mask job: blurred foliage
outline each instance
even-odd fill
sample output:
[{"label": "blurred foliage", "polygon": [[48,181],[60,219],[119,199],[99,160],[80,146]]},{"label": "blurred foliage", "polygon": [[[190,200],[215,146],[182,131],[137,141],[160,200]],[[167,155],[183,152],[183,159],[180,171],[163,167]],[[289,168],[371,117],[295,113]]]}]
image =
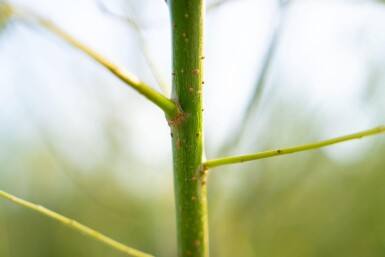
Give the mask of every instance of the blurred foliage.
[{"label": "blurred foliage", "polygon": [[3,1],[0,1],[0,32],[5,29],[6,26],[9,21],[11,14],[12,16],[13,11],[9,4]]},{"label": "blurred foliage", "polygon": [[[374,144],[361,163],[350,164],[337,163],[318,151],[264,160],[253,164],[229,167],[224,169],[213,170],[210,178],[209,199],[211,242],[212,256],[271,256],[275,257],[360,256],[384,256],[385,214],[385,188],[382,184],[385,179],[384,143]],[[148,196],[126,190],[113,174],[116,169],[109,158],[100,161],[90,170],[83,170],[66,159],[57,149],[51,148],[52,153],[38,145],[29,144],[27,148],[22,145],[8,148],[8,156],[2,155],[0,171],[2,188],[12,192],[17,191],[29,199],[82,222],[128,244],[160,256],[175,256],[175,233],[172,188],[162,193]],[[46,218],[8,202],[0,201],[0,256],[9,257],[27,256],[32,257],[57,256],[61,257],[80,256],[125,256]],[[272,148],[282,138],[272,138],[265,143],[267,148]],[[301,134],[311,141],[311,126]],[[270,119],[270,133],[277,134],[273,120]],[[11,163],[7,157],[18,155],[17,163]],[[71,175],[78,174],[70,179],[63,171],[63,164]],[[295,136],[294,126],[286,132]],[[130,167],[135,167],[136,160],[129,160]],[[163,175],[170,179],[170,171]],[[299,141],[296,136],[288,141]],[[128,179],[136,173],[129,172]],[[143,183],[142,187],[147,188],[148,184]]]}]

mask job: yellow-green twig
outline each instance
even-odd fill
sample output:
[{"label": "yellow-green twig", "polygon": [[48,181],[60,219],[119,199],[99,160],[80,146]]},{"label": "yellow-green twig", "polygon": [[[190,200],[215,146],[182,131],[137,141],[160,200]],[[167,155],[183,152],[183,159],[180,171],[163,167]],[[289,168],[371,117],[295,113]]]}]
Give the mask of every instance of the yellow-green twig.
[{"label": "yellow-green twig", "polygon": [[128,71],[116,65],[106,58],[97,53],[67,33],[58,26],[51,22],[29,11],[22,10],[16,13],[16,16],[20,19],[27,22],[35,22],[51,32],[87,55],[92,58],[132,88],[144,96],[164,111],[164,112],[169,119],[175,118],[179,112],[177,105],[171,100],[159,92],[147,85],[136,76],[132,74]]},{"label": "yellow-green twig", "polygon": [[40,18],[36,20],[41,24],[41,25],[69,43],[85,53],[101,64],[115,75],[124,82],[140,93],[151,101],[164,111],[168,116],[172,117],[176,117],[179,111],[175,103],[160,93],[150,87],[140,80],[139,78],[120,67],[119,67],[81,43],[65,32],[53,23]]},{"label": "yellow-green twig", "polygon": [[64,216],[50,210],[40,205],[37,205],[16,197],[12,195],[0,190],[0,196],[22,206],[40,213],[68,226],[76,230],[81,232],[86,235],[108,245],[118,250],[133,256],[140,257],[152,257],[153,255],[148,254],[132,248],[127,246],[112,239],[90,228]]},{"label": "yellow-green twig", "polygon": [[204,163],[201,168],[204,170],[220,166],[233,164],[240,163],[262,159],[276,156],[283,155],[315,149],[326,146],[342,142],[361,138],[385,132],[385,126],[381,126],[376,128],[364,131],[327,140],[308,144],[292,147],[279,149],[257,153],[239,156],[229,157],[211,160]]},{"label": "yellow-green twig", "polygon": [[170,94],[169,89],[170,87],[164,78],[160,71],[160,69],[151,51],[148,43],[145,38],[144,34],[142,30],[143,26],[140,25],[133,6],[131,2],[128,2],[129,7],[131,10],[134,17],[131,19],[127,16],[123,16],[113,12],[109,10],[102,0],[95,0],[96,4],[100,7],[100,10],[114,18],[124,22],[131,26],[131,27],[136,33],[140,42],[140,45],[146,61],[148,65],[159,85],[162,92],[168,97]]}]

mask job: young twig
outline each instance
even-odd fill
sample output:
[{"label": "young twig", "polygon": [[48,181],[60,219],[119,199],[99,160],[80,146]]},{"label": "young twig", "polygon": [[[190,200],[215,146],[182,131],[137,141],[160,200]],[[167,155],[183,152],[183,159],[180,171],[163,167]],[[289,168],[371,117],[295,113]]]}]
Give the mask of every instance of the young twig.
[{"label": "young twig", "polygon": [[175,103],[143,82],[136,76],[116,65],[106,58],[100,55],[82,43],[80,42],[53,23],[29,11],[24,11],[15,12],[15,16],[21,20],[29,23],[33,22],[38,24],[51,32],[76,48],[89,56],[102,65],[112,73],[136,91],[144,96],[164,111],[164,112],[168,118],[173,118],[178,115],[179,111]]},{"label": "young twig", "polygon": [[319,148],[330,145],[336,144],[342,142],[361,138],[385,132],[385,126],[381,126],[376,128],[360,132],[323,141],[292,147],[279,149],[263,152],[258,153],[239,156],[229,157],[211,160],[207,161],[202,164],[201,170],[205,170],[216,167],[233,164],[240,163],[262,159],[267,158],[283,155],[305,151]]},{"label": "young twig", "polygon": [[78,231],[105,244],[109,245],[109,246],[127,254],[138,257],[152,257],[154,256],[143,252],[127,246],[112,239],[86,226],[81,224],[74,220],[66,217],[50,210],[40,205],[37,205],[22,199],[16,197],[1,190],[0,191],[0,196],[22,206],[42,214],[55,220],[72,228],[73,229]]}]

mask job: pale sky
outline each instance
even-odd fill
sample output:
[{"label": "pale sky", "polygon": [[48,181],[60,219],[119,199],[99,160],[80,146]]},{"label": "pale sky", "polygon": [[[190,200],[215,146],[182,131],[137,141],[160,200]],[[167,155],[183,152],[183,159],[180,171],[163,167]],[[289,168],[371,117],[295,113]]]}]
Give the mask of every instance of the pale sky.
[{"label": "pale sky", "polygon": [[[0,133],[9,134],[13,131],[28,137],[28,123],[25,119],[25,108],[32,108],[38,119],[48,122],[54,134],[66,142],[92,144],[99,131],[90,120],[98,122],[103,115],[103,105],[116,110],[115,116],[122,119],[133,135],[129,140],[139,147],[134,150],[135,157],[147,162],[170,162],[170,147],[168,128],[161,113],[144,99],[118,81],[83,55],[44,31],[16,25],[4,34],[0,42],[0,114]],[[367,129],[385,123],[385,116],[374,115],[364,102],[362,96],[368,81],[368,71],[372,65],[384,64],[385,54],[383,50],[385,43],[385,5],[369,3],[362,1],[337,1],[296,0],[287,10],[283,32],[268,81],[267,91],[276,98],[299,107],[298,112],[305,110],[316,110],[313,117],[319,126],[319,140]],[[214,147],[223,143],[239,119],[251,94],[269,34],[277,12],[277,5],[271,0],[235,0],[209,13],[207,19],[205,120],[206,138]],[[28,7],[49,18],[94,49],[127,68],[152,85],[156,84],[137,45],[138,39],[135,33],[123,23],[102,13],[93,0],[13,0],[19,5]],[[171,70],[169,21],[167,7],[162,0],[141,0],[142,5],[140,13],[142,22],[149,24],[144,32],[145,36],[165,78],[169,81]],[[331,157],[342,162],[354,162],[371,145],[373,139],[328,148],[324,151]],[[80,148],[69,154],[75,159],[82,155]],[[106,153],[97,147],[93,155],[97,157]],[[28,106],[20,107],[20,91]],[[120,12],[121,8],[112,5],[113,10]],[[268,105],[269,99],[263,98],[264,105]]]}]

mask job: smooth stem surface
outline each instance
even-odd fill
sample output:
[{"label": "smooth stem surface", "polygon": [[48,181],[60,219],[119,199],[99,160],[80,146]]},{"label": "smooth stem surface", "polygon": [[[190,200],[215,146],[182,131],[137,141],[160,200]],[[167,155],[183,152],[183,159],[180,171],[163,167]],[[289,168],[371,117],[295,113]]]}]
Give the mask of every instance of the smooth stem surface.
[{"label": "smooth stem surface", "polygon": [[112,239],[92,229],[64,216],[54,212],[40,205],[37,205],[16,197],[12,195],[0,190],[0,196],[22,206],[32,210],[38,212],[70,227],[81,232],[82,233],[103,243],[108,245],[116,249],[132,256],[139,257],[153,257],[153,255],[148,254],[132,248],[127,246]]},{"label": "smooth stem surface", "polygon": [[304,145],[286,148],[279,149],[247,155],[237,156],[210,160],[204,163],[201,170],[205,170],[216,167],[227,165],[240,163],[262,159],[276,156],[283,155],[315,149],[330,145],[335,144],[342,142],[361,138],[385,132],[385,126],[381,126],[376,128],[356,133],[327,140]]},{"label": "smooth stem surface", "polygon": [[175,198],[177,217],[178,256],[207,257],[209,253],[208,246],[208,232],[206,186],[206,174],[199,172],[199,168],[202,163],[203,145],[203,115],[202,90],[204,70],[204,30],[205,0],[168,0],[171,18],[173,66],[172,74],[173,78],[172,95],[173,100],[179,104],[183,114],[172,120],[168,120],[171,128],[173,153]]},{"label": "smooth stem surface", "polygon": [[144,96],[164,111],[168,119],[175,118],[179,114],[179,110],[177,105],[172,101],[140,80],[137,76],[134,75],[120,67],[112,63],[111,61],[92,50],[88,47],[67,33],[59,27],[53,23],[34,14],[29,11],[26,15],[21,12],[16,15],[23,20],[28,21],[26,22],[34,21],[36,22],[46,29],[50,31],[65,41],[92,58],[111,72],[126,84]]}]

